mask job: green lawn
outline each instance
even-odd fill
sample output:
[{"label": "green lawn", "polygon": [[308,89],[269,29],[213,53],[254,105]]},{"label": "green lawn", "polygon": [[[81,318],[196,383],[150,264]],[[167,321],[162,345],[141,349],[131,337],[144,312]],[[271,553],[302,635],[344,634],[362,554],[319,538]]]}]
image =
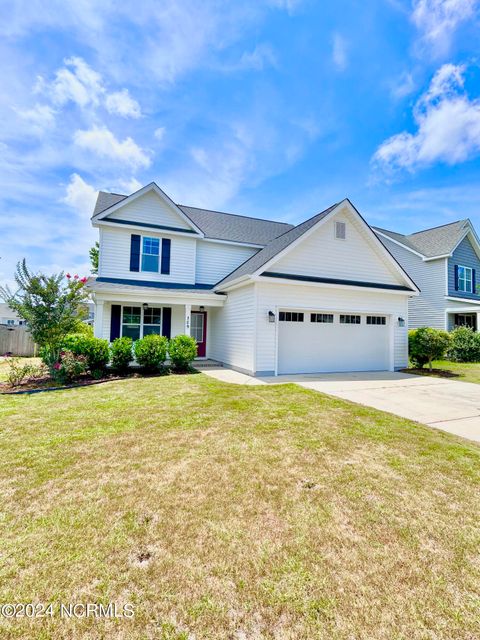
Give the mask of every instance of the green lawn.
[{"label": "green lawn", "polygon": [[456,640],[480,637],[480,573],[478,554],[480,539],[480,449],[448,434],[292,385],[256,386],[227,385],[200,374],[119,381],[80,389],[27,396],[0,396],[0,602],[107,603],[134,604],[134,619],[70,619],[0,620],[0,637],[7,638],[213,640],[221,639],[332,640]]},{"label": "green lawn", "polygon": [[434,361],[433,367],[450,371],[460,376],[457,380],[476,383],[480,383],[480,363],[459,363],[448,361]]}]

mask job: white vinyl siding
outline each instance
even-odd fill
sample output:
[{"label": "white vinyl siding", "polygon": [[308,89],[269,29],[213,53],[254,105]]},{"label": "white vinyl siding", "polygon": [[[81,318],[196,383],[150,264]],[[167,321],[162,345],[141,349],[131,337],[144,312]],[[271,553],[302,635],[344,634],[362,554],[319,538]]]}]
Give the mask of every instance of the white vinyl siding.
[{"label": "white vinyl siding", "polygon": [[414,329],[424,326],[428,326],[439,329],[445,329],[445,309],[453,304],[445,300],[446,290],[446,259],[443,258],[426,262],[419,256],[382,237],[382,240],[387,248],[403,267],[421,290],[420,295],[409,299],[409,328]]},{"label": "white vinyl siding", "polygon": [[197,240],[196,265],[196,282],[207,284],[214,284],[218,282],[258,251],[258,249],[238,245],[234,245]]},{"label": "white vinyl siding", "polygon": [[[357,219],[345,210],[341,212],[332,220],[328,220],[285,255],[268,267],[268,271],[292,274],[388,284],[406,284],[395,268],[387,264],[382,247],[378,246],[375,238],[371,238],[369,233]],[[337,220],[346,223],[346,238],[342,240],[335,239],[334,225]]]},{"label": "white vinyl siding", "polygon": [[210,309],[208,317],[208,321],[212,338],[210,342],[209,357],[251,374],[255,369],[254,365],[255,325],[255,296],[253,284],[230,291],[224,305],[221,309]]},{"label": "white vinyl siding", "polygon": [[100,253],[99,276],[116,278],[162,282],[170,282],[195,284],[195,257],[196,239],[179,236],[170,236],[164,233],[153,233],[149,230],[147,234],[140,234],[158,238],[161,245],[161,238],[170,237],[171,241],[170,274],[163,274],[156,272],[141,271],[137,272],[130,271],[130,262],[131,230],[123,229],[116,229],[109,227],[102,227],[100,231]]},{"label": "white vinyl siding", "polygon": [[390,316],[391,322],[390,326],[393,333],[393,364],[396,369],[407,367],[408,361],[408,322],[402,328],[398,322],[399,316],[407,320],[407,296],[384,292],[358,291],[329,287],[320,287],[261,282],[257,284],[257,338],[256,371],[265,372],[275,370],[276,324],[268,322],[268,314],[270,310],[277,314],[279,309],[290,308],[297,311],[304,309],[306,313],[315,312],[343,314],[361,314]]},{"label": "white vinyl siding", "polygon": [[154,192],[149,192],[126,204],[107,216],[104,220],[114,219],[151,224],[174,227],[180,229],[191,229],[191,226],[172,207],[168,205]]}]

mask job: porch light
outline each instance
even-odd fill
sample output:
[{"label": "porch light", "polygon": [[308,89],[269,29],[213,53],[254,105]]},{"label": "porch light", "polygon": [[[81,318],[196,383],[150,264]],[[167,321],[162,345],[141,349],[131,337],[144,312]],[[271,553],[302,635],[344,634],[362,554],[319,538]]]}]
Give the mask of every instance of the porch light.
[{"label": "porch light", "polygon": [[144,310],[148,309],[148,303],[143,303],[143,305],[142,305]]},{"label": "porch light", "polygon": [[204,311],[205,308],[202,304],[200,307],[199,305],[199,310],[202,311]]},{"label": "porch light", "polygon": [[270,311],[268,313],[268,320],[270,323],[274,323],[275,321],[275,316],[274,312]]},{"label": "porch light", "polygon": [[404,327],[405,326],[405,322],[404,318],[400,317],[398,317],[398,324],[400,327]]}]

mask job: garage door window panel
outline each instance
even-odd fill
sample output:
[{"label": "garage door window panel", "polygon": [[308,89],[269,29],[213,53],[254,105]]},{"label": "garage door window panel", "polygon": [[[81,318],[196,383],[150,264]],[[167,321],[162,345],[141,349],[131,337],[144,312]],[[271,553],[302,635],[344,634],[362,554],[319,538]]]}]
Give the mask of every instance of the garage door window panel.
[{"label": "garage door window panel", "polygon": [[379,326],[386,325],[386,317],[384,316],[367,316],[366,320],[366,324],[369,325],[375,325]]},{"label": "garage door window panel", "polygon": [[340,324],[353,324],[357,325],[361,324],[361,319],[360,315],[340,315]]},{"label": "garage door window panel", "polygon": [[311,322],[314,323],[324,323],[331,324],[334,322],[334,318],[333,314],[311,313],[310,318]]},{"label": "garage door window panel", "polygon": [[285,312],[281,311],[280,313],[279,311],[279,321],[282,322],[304,322],[304,313],[294,312]]}]

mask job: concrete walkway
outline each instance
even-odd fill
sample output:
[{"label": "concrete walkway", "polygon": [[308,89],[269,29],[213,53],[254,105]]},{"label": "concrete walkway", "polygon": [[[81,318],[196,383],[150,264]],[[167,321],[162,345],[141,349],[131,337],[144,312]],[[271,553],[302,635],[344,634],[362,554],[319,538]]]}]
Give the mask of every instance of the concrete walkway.
[{"label": "concrete walkway", "polygon": [[215,370],[203,370],[206,374],[223,381],[239,384],[277,384],[292,382],[304,387],[395,414],[475,441],[480,442],[480,385],[460,381],[390,372],[376,372],[333,374],[284,375],[275,377],[254,378],[223,367]]}]

